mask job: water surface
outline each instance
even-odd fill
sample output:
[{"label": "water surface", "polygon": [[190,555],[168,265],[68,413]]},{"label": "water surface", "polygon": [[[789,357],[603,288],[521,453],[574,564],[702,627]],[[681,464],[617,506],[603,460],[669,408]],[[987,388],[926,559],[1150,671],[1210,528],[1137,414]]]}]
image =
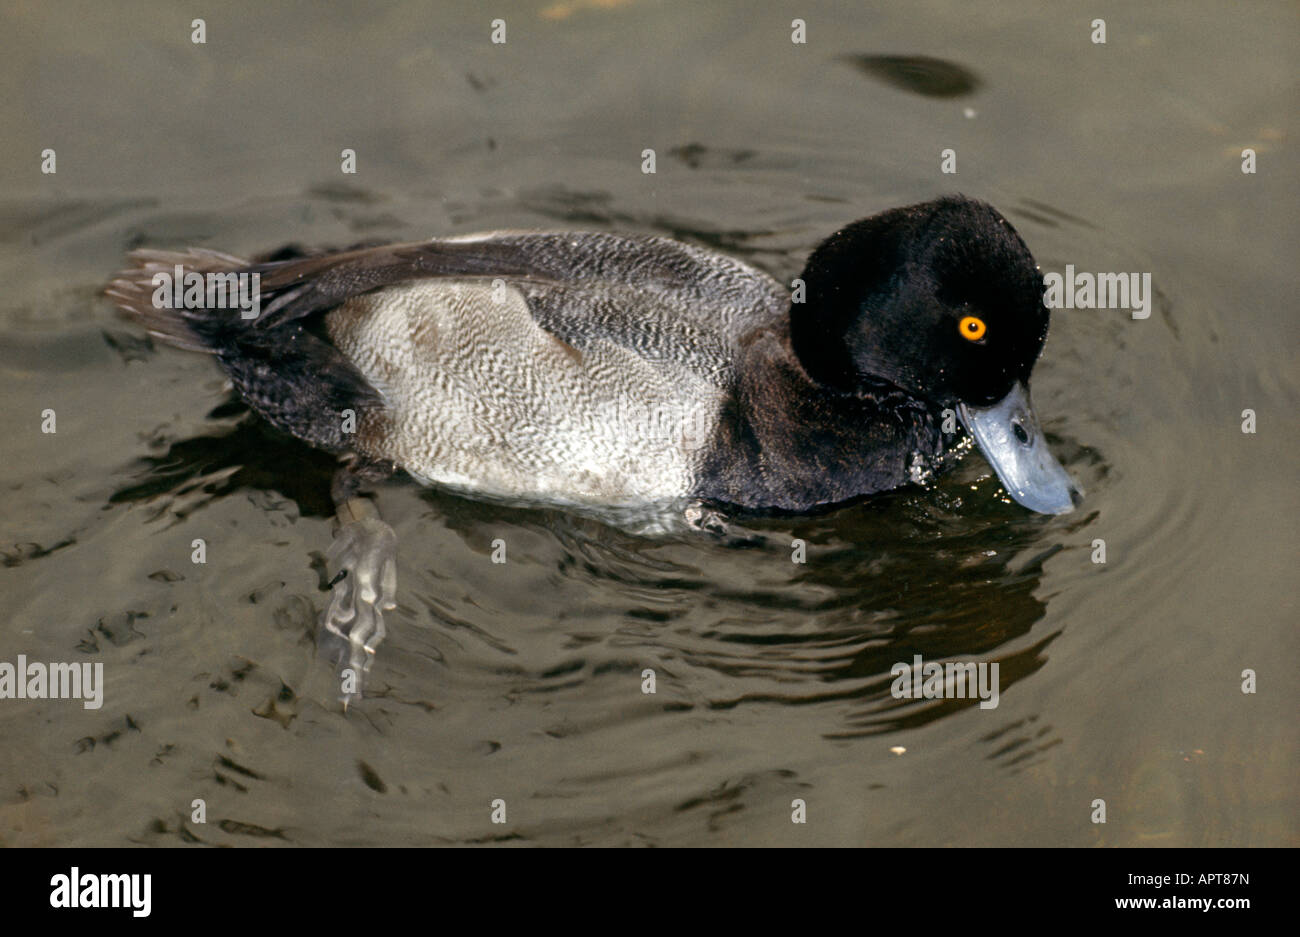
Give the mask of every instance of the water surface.
[{"label": "water surface", "polygon": [[[500,3],[508,42],[493,46],[479,5],[366,4],[347,10],[237,2],[210,11],[206,46],[190,43],[190,13],[149,4],[5,4],[0,201],[0,440],[0,660],[103,661],[106,703],[0,701],[0,844],[349,844],[1296,845],[1297,823],[1295,298],[1295,6],[1097,2],[1084,15],[1037,4],[923,2],[859,8],[801,2],[809,42],[792,44],[788,4]],[[534,226],[654,232],[729,251],[788,281],[816,242],[849,220],[956,189],[994,202],[1016,225],[1046,270],[1150,271],[1157,294],[1149,320],[1118,310],[1057,312],[1033,388],[1053,449],[1089,493],[1081,511],[1050,519],[1008,503],[978,454],[939,482],[804,519],[736,519],[735,538],[638,536],[558,510],[497,507],[399,481],[381,487],[377,503],[400,537],[399,599],[364,702],[344,716],[315,640],[333,461],[266,429],[232,399],[211,360],[150,344],[96,293],[131,247],[199,245],[240,253]],[[889,668],[913,657],[999,662],[1000,706],[892,699]],[[1109,23],[1104,47],[1088,41],[1092,17]],[[357,174],[339,172],[341,149],[357,150]],[[957,151],[957,175],[939,173],[942,149]],[[38,172],[44,148],[57,150],[57,174]],[[1258,173],[1239,171],[1244,147],[1257,150]],[[206,566],[189,562],[194,539],[208,542]],[[1258,672],[1259,693],[1241,693],[1242,670]],[[193,799],[207,801],[208,824],[190,822]],[[495,798],[508,803],[507,823],[489,822]],[[807,824],[790,823],[793,800],[807,802]],[[57,434],[39,431],[44,409],[57,412]],[[641,173],[643,149],[656,149],[657,173]],[[1242,434],[1242,410],[1256,411],[1258,432]],[[1094,799],[1107,802],[1107,823],[1090,822]],[[793,539],[807,542],[807,563],[791,562]],[[656,671],[657,693],[641,693],[643,670]],[[508,544],[508,563],[490,562],[496,539]]]}]

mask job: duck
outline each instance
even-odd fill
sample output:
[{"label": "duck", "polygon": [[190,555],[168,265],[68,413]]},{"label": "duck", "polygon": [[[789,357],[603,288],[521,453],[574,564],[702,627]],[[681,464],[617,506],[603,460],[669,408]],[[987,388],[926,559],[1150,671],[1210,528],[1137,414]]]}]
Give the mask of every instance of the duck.
[{"label": "duck", "polygon": [[[162,343],[211,355],[249,408],[276,429],[341,458],[332,489],[339,527],[327,558],[338,569],[322,624],[347,645],[341,659],[344,704],[357,698],[396,601],[396,537],[365,490],[400,471],[417,481],[479,498],[584,509],[680,511],[692,523],[733,512],[806,514],[929,480],[977,445],[1011,498],[1034,513],[1063,514],[1077,507],[1084,495],[1049,449],[1029,394],[1029,378],[1046,342],[1050,318],[1040,269],[1016,229],[990,204],[961,194],[884,211],[846,225],[819,243],[789,286],[727,254],[664,237],[596,231],[498,231],[254,261],[205,248],[135,250],[104,293]],[[256,315],[196,290],[194,302],[176,303],[162,282],[173,274],[251,278],[257,292]]]}]

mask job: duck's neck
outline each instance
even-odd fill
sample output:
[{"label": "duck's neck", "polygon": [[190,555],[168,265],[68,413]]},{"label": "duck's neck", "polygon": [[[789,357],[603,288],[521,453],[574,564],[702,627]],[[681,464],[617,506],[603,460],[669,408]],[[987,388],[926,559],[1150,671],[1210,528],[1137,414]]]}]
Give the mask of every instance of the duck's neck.
[{"label": "duck's neck", "polygon": [[941,459],[944,445],[937,418],[919,402],[882,384],[878,392],[849,393],[819,382],[796,357],[788,327],[758,331],[745,344],[736,391],[721,415],[718,438],[706,465],[700,492],[703,497],[751,508],[803,511],[898,487],[914,479],[914,453],[935,461]]}]

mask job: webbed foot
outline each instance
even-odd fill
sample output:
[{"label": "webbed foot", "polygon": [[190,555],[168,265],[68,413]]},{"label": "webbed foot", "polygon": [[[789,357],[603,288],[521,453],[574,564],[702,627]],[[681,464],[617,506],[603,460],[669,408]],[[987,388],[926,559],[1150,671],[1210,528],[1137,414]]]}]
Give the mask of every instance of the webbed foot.
[{"label": "webbed foot", "polygon": [[396,607],[396,534],[390,526],[380,519],[372,503],[363,498],[351,498],[338,507],[339,528],[327,553],[328,567],[339,569],[332,582],[330,603],[322,618],[325,630],[347,643],[340,655],[342,690],[341,700],[346,708],[349,702],[360,698],[363,679],[370,667],[377,647],[386,635],[383,613]]},{"label": "webbed foot", "polygon": [[710,508],[700,501],[691,501],[683,510],[683,518],[688,526],[697,530],[720,536],[726,536],[729,532],[725,516],[720,512]]},{"label": "webbed foot", "polygon": [[711,507],[706,502],[695,500],[690,502],[683,508],[682,517],[688,527],[716,538],[726,543],[729,547],[744,548],[760,548],[766,546],[766,539],[761,535],[746,530],[740,522],[731,520],[721,511]]}]

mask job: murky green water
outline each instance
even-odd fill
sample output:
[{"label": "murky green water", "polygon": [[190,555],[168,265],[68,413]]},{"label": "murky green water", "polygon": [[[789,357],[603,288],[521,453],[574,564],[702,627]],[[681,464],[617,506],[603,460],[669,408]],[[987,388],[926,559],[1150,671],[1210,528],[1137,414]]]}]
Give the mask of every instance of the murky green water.
[{"label": "murky green water", "polygon": [[[836,4],[547,3],[360,5],[350,15],[309,5],[222,4],[207,11],[207,44],[190,43],[192,11],[151,4],[4,4],[0,232],[0,492],[0,660],[103,661],[106,686],[101,710],[66,701],[0,700],[0,844],[439,844],[505,840],[538,844],[1131,845],[1295,845],[1300,839],[1297,791],[1296,486],[1296,9],[1292,4],[1094,3],[1084,14],[1066,5],[922,2],[846,11]],[[507,227],[577,227],[664,233],[727,250],[787,279],[818,240],[848,220],[955,189],[993,201],[1017,226],[1046,270],[1150,271],[1157,296],[1149,320],[1120,311],[1058,311],[1033,389],[1055,450],[1089,494],[1080,513],[1049,519],[1005,503],[978,455],[933,490],[900,492],[812,519],[739,521],[747,546],[701,537],[641,538],[554,510],[509,510],[398,482],[381,488],[378,505],[400,535],[400,604],[373,672],[372,697],[344,717],[329,664],[314,652],[332,462],[248,419],[209,359],[151,346],[96,293],[130,247],[194,245],[250,254],[287,244],[340,245]],[[1000,662],[999,707],[891,698],[889,668],[914,656]],[[963,73],[853,57],[930,55]],[[339,173],[341,149],[357,150],[357,175]],[[507,19],[507,43],[488,42],[493,16]],[[807,44],[790,42],[792,15],[807,20]],[[943,148],[956,150],[957,176],[938,172]],[[1107,19],[1107,44],[1089,42],[1094,17]],[[657,149],[658,173],[641,173],[642,149]],[[207,565],[189,562],[194,539],[208,542]],[[807,540],[807,563],[791,563],[791,539]],[[1257,150],[1258,173],[1240,172],[1244,147]],[[57,174],[39,172],[44,148],[57,151]],[[190,822],[194,799],[207,802],[207,825]],[[496,538],[509,544],[506,565],[489,560]],[[807,802],[807,824],[791,823],[792,800]],[[1244,669],[1258,672],[1258,693],[1241,692]],[[644,669],[657,672],[657,694],[640,692]],[[490,822],[494,799],[507,802],[507,823]],[[43,410],[56,411],[57,433],[41,433]],[[1256,411],[1257,433],[1242,433],[1242,410]],[[1107,823],[1090,822],[1095,799],[1106,801]]]}]

